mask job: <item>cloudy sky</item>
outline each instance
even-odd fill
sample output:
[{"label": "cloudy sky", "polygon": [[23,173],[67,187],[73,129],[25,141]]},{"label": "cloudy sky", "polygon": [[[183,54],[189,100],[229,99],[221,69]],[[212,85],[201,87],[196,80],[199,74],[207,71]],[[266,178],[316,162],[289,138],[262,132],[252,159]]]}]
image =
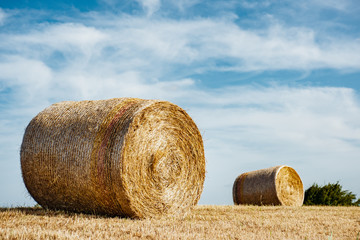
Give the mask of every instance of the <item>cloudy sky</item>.
[{"label": "cloudy sky", "polygon": [[65,100],[106,99],[116,97],[133,97],[168,100],[185,109],[197,124],[203,136],[207,163],[207,176],[200,204],[232,204],[232,186],[236,177],[243,172],[284,164],[291,166],[299,173],[306,189],[315,182],[321,185],[338,181],[344,188],[360,196],[360,6],[357,0],[252,1],[240,0],[120,0],[82,0],[76,1],[19,0],[0,2],[0,206],[35,205],[27,192],[21,177],[19,152],[25,127],[37,113],[53,103]]}]

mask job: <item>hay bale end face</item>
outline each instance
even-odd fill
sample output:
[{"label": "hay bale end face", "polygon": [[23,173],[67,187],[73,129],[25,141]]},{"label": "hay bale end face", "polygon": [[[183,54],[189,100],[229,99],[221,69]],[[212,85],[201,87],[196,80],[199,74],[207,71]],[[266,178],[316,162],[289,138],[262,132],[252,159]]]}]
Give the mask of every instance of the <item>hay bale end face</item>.
[{"label": "hay bale end face", "polygon": [[283,165],[245,173],[238,176],[235,181],[233,187],[233,198],[234,204],[268,205],[300,206],[303,204],[304,196],[303,184],[298,174],[293,168]]},{"label": "hay bale end face", "polygon": [[21,165],[23,180],[31,196],[42,206],[46,208],[80,212],[136,217],[140,218],[162,216],[166,215],[183,216],[197,203],[202,192],[205,175],[205,160],[202,138],[196,125],[186,112],[179,107],[166,101],[146,100],[131,98],[118,98],[106,100],[73,102],[71,101],[56,103],[45,109],[32,119],[26,129],[21,148]]}]

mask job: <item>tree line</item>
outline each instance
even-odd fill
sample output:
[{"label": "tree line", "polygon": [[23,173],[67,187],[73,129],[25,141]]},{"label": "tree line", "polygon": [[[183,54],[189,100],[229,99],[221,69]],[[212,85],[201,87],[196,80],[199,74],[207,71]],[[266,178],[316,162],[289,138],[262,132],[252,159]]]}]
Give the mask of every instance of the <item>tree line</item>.
[{"label": "tree line", "polygon": [[342,186],[338,183],[329,183],[323,186],[319,186],[319,185],[315,183],[305,191],[304,205],[316,205],[337,206],[360,206],[360,198],[356,200],[356,195],[351,192],[347,190],[342,190]]}]

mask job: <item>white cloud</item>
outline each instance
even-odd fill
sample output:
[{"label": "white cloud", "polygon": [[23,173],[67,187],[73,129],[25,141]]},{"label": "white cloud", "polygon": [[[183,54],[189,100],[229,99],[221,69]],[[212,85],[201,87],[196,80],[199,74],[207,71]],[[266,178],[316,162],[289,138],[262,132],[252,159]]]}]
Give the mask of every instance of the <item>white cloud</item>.
[{"label": "white cloud", "polygon": [[146,11],[147,12],[147,16],[150,16],[157,11],[158,11],[161,6],[161,0],[135,0],[139,2]]},{"label": "white cloud", "polygon": [[183,63],[194,64],[194,70],[200,64],[208,70],[215,65],[206,63],[215,59],[230,59],[230,67],[223,70],[251,71],[256,70],[272,70],[287,69],[308,70],[322,68],[351,69],[359,69],[360,57],[356,52],[360,49],[360,44],[352,39],[324,41],[319,41],[314,30],[303,28],[289,28],[279,25],[275,25],[261,32],[242,29],[232,22],[217,20],[169,21],[154,21],[146,22],[138,19],[123,28],[117,29],[111,35],[122,40],[118,43],[136,50],[131,57],[137,56],[136,52],[156,59],[157,62],[164,62],[168,65],[174,63]]},{"label": "white cloud", "polygon": [[[334,143],[343,142],[344,149],[341,149],[341,145],[337,145],[339,151],[346,150],[352,145],[344,139],[356,139],[360,141],[360,129],[357,129],[358,123],[360,119],[360,107],[358,104],[355,93],[352,89],[342,88],[295,88],[279,87],[259,89],[255,89],[247,87],[233,87],[230,89],[223,89],[221,93],[214,96],[207,96],[207,105],[212,113],[204,113],[200,115],[207,116],[211,114],[218,117],[209,120],[206,116],[203,124],[208,129],[218,129],[218,125],[222,127],[252,129],[252,131],[260,131],[267,130],[262,134],[268,136],[269,140],[289,141],[299,146],[313,147],[324,152]],[[203,111],[198,109],[200,113]]]},{"label": "white cloud", "polygon": [[200,2],[202,1],[198,0],[171,0],[171,3],[175,5],[181,12],[185,12],[186,10],[199,3]]},{"label": "white cloud", "polygon": [[[358,173],[360,169],[357,165],[360,148],[360,108],[358,97],[352,89],[340,88],[298,88],[278,87],[264,88],[240,87],[231,87],[191,100],[202,104],[200,108],[193,107],[190,112],[203,132],[208,168],[207,186],[204,192],[203,203],[208,203],[208,198],[219,204],[231,204],[231,187],[236,176],[244,172],[283,164],[290,165],[298,171],[303,180],[305,187],[309,187],[314,182],[321,184],[339,181],[343,184],[345,188],[359,194],[360,190],[359,186],[352,182],[353,178],[359,180]],[[228,196],[226,203],[222,196]],[[212,189],[216,187],[217,195]],[[321,168],[321,174],[317,173]]]},{"label": "white cloud", "polygon": [[[54,60],[53,53],[59,53],[63,58],[62,63],[73,69],[94,69],[92,65],[100,66],[111,71],[123,72],[137,70],[146,71],[149,78],[161,78],[172,68],[181,65],[187,68],[189,74],[201,71],[212,70],[236,71],[293,70],[309,70],[322,68],[345,69],[359,70],[360,66],[360,42],[352,39],[321,39],[312,29],[296,27],[288,28],[276,22],[268,28],[261,31],[246,30],[241,28],[232,21],[220,19],[174,20],[165,19],[157,20],[132,17],[115,17],[110,21],[106,21],[101,17],[87,24],[58,24],[50,25],[29,33],[14,35],[2,35],[3,41],[0,45],[0,49],[12,49],[16,53],[50,63]],[[225,60],[228,64],[224,66],[215,64],[219,60]]]},{"label": "white cloud", "polygon": [[360,57],[356,52],[360,49],[360,43],[350,39],[320,39],[312,29],[295,27],[289,28],[276,23],[263,31],[244,30],[229,20],[207,20],[203,19],[188,21],[175,21],[171,20],[163,21],[134,19],[125,26],[120,23],[111,35],[121,39],[119,49],[129,47],[154,58],[158,61],[166,61],[167,65],[173,63],[203,63],[203,61],[210,61],[214,59],[231,59],[230,65],[232,70],[244,71],[289,69],[308,70],[321,68],[352,69],[359,69]]},{"label": "white cloud", "polygon": [[254,8],[252,9],[258,8],[269,7],[271,5],[271,1],[268,0],[264,1],[251,1],[243,0],[239,2],[241,6],[243,6],[245,8]]},{"label": "white cloud", "polygon": [[[339,1],[333,0],[303,0],[305,1],[298,2],[290,1],[286,1],[286,8],[287,8],[291,10],[295,9],[299,7],[306,9],[314,10],[315,9],[330,8],[342,11],[346,10],[352,5],[357,3],[350,0]],[[242,6],[246,8],[266,8],[272,5],[275,5],[280,3],[278,2],[273,0],[257,1],[251,1],[244,0],[240,1],[241,6]]]},{"label": "white cloud", "polygon": [[4,62],[0,62],[0,84],[8,88],[12,89],[12,95],[15,95],[16,100],[23,104],[33,104],[39,101],[46,101],[52,95],[49,95],[48,89],[52,79],[52,70],[47,67],[42,61],[36,60],[26,59],[19,56],[17,57],[10,57]]},{"label": "white cloud", "polygon": [[49,25],[43,28],[38,29],[26,34],[13,35],[9,35],[4,38],[3,46],[0,45],[0,48],[5,49],[10,47],[20,55],[39,59],[52,53],[58,51],[68,54],[69,56],[84,55],[88,56],[92,52],[96,52],[96,44],[102,41],[106,41],[106,35],[100,31],[92,27],[87,27],[81,24],[67,23],[62,24],[57,24]]},{"label": "white cloud", "polygon": [[7,16],[3,9],[1,7],[0,9],[0,26],[3,25]]},{"label": "white cloud", "polygon": [[327,8],[332,8],[341,11],[345,11],[349,9],[349,6],[352,6],[351,1],[347,0],[340,1],[332,0],[316,0],[314,1],[310,1],[310,5],[311,3],[315,3],[317,5]]}]

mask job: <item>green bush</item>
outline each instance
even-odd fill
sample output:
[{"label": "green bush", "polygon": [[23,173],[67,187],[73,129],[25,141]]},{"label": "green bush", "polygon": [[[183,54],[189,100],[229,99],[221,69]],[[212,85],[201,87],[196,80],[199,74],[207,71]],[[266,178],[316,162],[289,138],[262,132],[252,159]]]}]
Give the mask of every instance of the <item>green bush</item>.
[{"label": "green bush", "polygon": [[338,182],[334,184],[329,183],[326,185],[321,187],[314,183],[314,184],[305,191],[304,205],[318,205],[339,206],[360,206],[360,198],[356,202],[356,197],[353,193],[346,190],[342,190],[342,187]]}]

